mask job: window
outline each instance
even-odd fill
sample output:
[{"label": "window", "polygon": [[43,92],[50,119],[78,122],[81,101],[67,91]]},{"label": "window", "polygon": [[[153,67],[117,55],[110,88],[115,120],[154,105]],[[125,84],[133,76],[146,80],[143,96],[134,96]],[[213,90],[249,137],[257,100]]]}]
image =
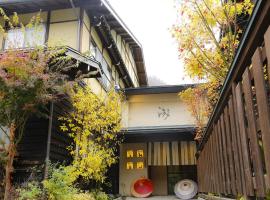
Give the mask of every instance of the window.
[{"label": "window", "polygon": [[133,158],[133,150],[127,150],[127,158]]},{"label": "window", "polygon": [[22,48],[24,44],[24,35],[21,29],[16,29],[12,30],[9,30],[7,33],[5,44],[5,49],[16,48]]},{"label": "window", "polygon": [[126,167],[127,170],[133,169],[133,162],[127,162]]},{"label": "window", "polygon": [[102,74],[101,81],[103,83],[106,88],[106,89],[110,89],[111,85],[111,79],[112,81],[110,69],[107,63],[103,57],[101,62],[102,68],[104,73]]},{"label": "window", "polygon": [[112,76],[111,75],[111,71],[106,61],[103,56],[101,51],[98,48],[94,41],[92,41],[90,47],[90,56],[91,56],[100,63],[103,71],[103,75],[102,73],[101,78],[98,78],[98,79],[103,85],[106,89],[110,89],[111,85]]},{"label": "window", "polygon": [[31,28],[26,28],[25,39],[25,47],[30,47],[43,45],[45,42],[45,37],[46,29],[44,24],[42,24],[37,27]]},{"label": "window", "polygon": [[96,58],[96,53],[97,49],[96,44],[93,43],[95,42],[91,42],[90,47],[90,57]]},{"label": "window", "polygon": [[42,45],[45,43],[45,35],[46,29],[44,24],[42,24],[37,27],[29,28],[25,28],[25,30],[24,30],[21,28],[14,29],[10,30],[7,32],[7,36],[5,42],[4,49],[19,48],[32,47]]},{"label": "window", "polygon": [[144,163],[142,162],[137,162],[137,169],[143,169],[144,167]]},{"label": "window", "polygon": [[144,153],[143,150],[137,150],[137,157],[144,157]]}]

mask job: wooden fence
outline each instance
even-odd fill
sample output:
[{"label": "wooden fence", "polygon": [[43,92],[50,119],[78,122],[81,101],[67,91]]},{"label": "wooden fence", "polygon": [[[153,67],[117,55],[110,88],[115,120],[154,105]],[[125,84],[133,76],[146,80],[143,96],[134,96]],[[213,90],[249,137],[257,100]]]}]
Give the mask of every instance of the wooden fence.
[{"label": "wooden fence", "polygon": [[[231,79],[230,83],[222,100],[213,116],[208,125],[202,142],[199,147],[197,164],[198,170],[198,175],[199,191],[202,193],[212,193],[235,197],[240,194],[248,196],[265,197],[270,187],[270,95],[270,34],[269,17],[268,19],[268,30],[261,35],[255,34],[254,37],[261,37],[263,41],[256,45],[253,51],[250,53],[251,57],[245,57],[247,65],[234,76],[235,78]],[[255,40],[248,42],[254,46]],[[269,14],[269,1],[268,6],[267,10]]]}]

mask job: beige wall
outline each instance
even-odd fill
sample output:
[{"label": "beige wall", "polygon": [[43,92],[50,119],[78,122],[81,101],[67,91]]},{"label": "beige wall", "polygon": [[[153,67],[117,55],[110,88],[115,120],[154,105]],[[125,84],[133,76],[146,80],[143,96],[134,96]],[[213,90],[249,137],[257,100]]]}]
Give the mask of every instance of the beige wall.
[{"label": "beige wall", "polygon": [[74,10],[72,9],[59,9],[61,10],[57,10],[51,11],[50,28],[49,27],[48,45],[51,46],[59,46],[66,45],[78,50],[78,40],[77,42],[78,34],[78,24],[79,26],[78,19],[79,9]]},{"label": "beige wall", "polygon": [[59,46],[66,45],[78,50],[77,38],[78,30],[78,22],[76,21],[72,22],[66,22],[62,23],[50,24],[49,35],[49,37],[48,42],[49,46]]},{"label": "beige wall", "polygon": [[[70,9],[51,10],[48,38],[48,46],[59,46],[66,45],[78,50],[79,46],[81,46],[81,52],[84,53],[89,52],[90,42],[90,38],[95,41],[99,50],[103,52],[103,55],[108,65],[112,72],[114,72],[112,81],[111,85],[119,84],[121,88],[125,88],[124,84],[114,66],[107,50],[103,46],[101,41],[94,27],[91,27],[91,23],[89,18],[85,10],[83,10],[82,40],[80,45],[78,44],[79,24],[78,20],[78,16],[80,16],[80,9],[78,8],[74,9],[70,8]],[[122,57],[126,65],[135,86],[138,86],[136,67],[129,46],[124,44],[124,41],[118,36],[118,44],[120,44],[119,49]],[[21,21],[26,25],[30,20],[36,13],[29,13],[25,14],[19,15]],[[96,91],[100,91],[99,87],[103,87],[104,90],[105,88],[96,80],[92,87],[96,87],[92,90]],[[46,23],[47,19],[48,12],[41,12],[42,22]],[[3,34],[0,34],[0,49],[2,49],[3,41]],[[116,39],[116,32],[112,30],[113,37]],[[3,26],[2,20],[0,18],[0,22]]]},{"label": "beige wall", "polygon": [[[193,118],[187,109],[186,105],[180,100],[177,93],[170,93],[166,94],[159,94],[137,95],[129,96],[126,103],[125,110],[123,110],[123,126],[126,127],[137,127],[158,126],[166,126],[189,125],[194,125],[194,120]],[[164,114],[162,109],[166,109]],[[165,115],[168,114],[168,116]]]},{"label": "beige wall", "polygon": [[[29,13],[25,14],[20,14],[18,15],[20,20],[20,22],[21,22],[25,25],[26,25],[30,22],[31,18],[37,14],[38,13]],[[45,23],[47,20],[47,12],[41,12],[41,17],[43,22]]]},{"label": "beige wall", "polygon": [[[130,190],[132,183],[136,180],[143,177],[148,178],[147,159],[147,143],[129,143],[127,144],[121,144],[120,146],[120,150],[119,177],[119,193],[122,195],[126,196],[130,196],[131,195]],[[138,150],[143,150],[144,152],[144,157],[142,158],[137,158],[136,155],[136,151]],[[134,158],[127,158],[126,153],[127,150],[133,150],[134,154]],[[126,169],[126,163],[128,162],[133,162],[134,164],[134,169]],[[144,162],[144,168],[142,169],[136,169],[136,163],[138,162]]]},{"label": "beige wall", "polygon": [[77,20],[79,15],[79,8],[74,9],[70,8],[71,9],[65,9],[53,10],[51,13],[51,17],[50,21],[53,22],[66,21]]},{"label": "beige wall", "polygon": [[86,12],[84,10],[83,12],[83,16],[82,37],[81,52],[84,53],[89,52],[90,48],[90,20]]},{"label": "beige wall", "polygon": [[105,90],[97,79],[93,78],[89,78],[85,79],[86,84],[90,86],[91,90],[96,94],[101,97],[105,96],[106,92]]}]

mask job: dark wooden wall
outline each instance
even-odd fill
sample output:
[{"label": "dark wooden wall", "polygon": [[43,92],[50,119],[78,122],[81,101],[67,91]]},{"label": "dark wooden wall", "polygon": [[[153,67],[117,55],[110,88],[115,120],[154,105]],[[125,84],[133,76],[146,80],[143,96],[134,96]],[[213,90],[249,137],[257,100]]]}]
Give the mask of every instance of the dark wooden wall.
[{"label": "dark wooden wall", "polygon": [[[71,103],[67,100],[64,100],[54,103],[52,117],[51,135],[51,139],[52,140],[48,141],[49,125],[49,117],[44,117],[32,116],[26,124],[25,129],[24,135],[21,141],[18,146],[18,151],[14,165],[15,167],[14,182],[21,182],[27,179],[32,172],[31,168],[35,166],[41,169],[41,175],[44,171],[45,161],[47,153],[47,145],[49,141],[50,145],[49,158],[51,162],[70,162],[71,158],[67,149],[66,149],[71,143],[71,139],[64,133],[60,132],[59,127],[60,123],[58,118],[66,113],[71,109]],[[50,112],[46,112],[47,115],[50,116]],[[48,110],[50,110],[50,105],[48,105]]]}]

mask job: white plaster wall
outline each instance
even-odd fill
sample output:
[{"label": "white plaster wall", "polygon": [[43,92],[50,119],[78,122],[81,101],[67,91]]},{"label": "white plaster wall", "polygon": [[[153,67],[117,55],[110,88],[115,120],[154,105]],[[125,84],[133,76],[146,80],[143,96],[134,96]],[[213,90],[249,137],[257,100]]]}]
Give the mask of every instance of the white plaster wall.
[{"label": "white plaster wall", "polygon": [[166,126],[189,125],[194,125],[194,119],[191,115],[186,106],[180,99],[177,93],[170,93],[166,94],[161,94],[136,95],[128,97],[126,110],[123,115],[123,121],[124,121],[123,125],[126,127],[137,127],[158,126]]}]

